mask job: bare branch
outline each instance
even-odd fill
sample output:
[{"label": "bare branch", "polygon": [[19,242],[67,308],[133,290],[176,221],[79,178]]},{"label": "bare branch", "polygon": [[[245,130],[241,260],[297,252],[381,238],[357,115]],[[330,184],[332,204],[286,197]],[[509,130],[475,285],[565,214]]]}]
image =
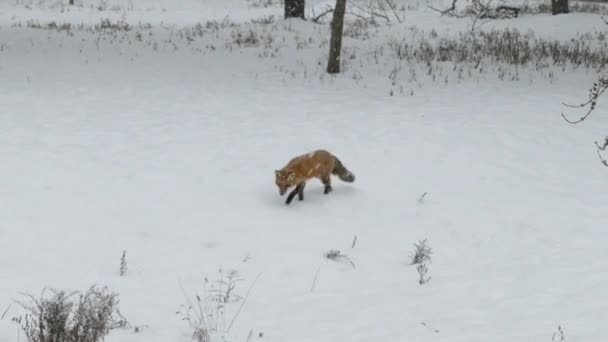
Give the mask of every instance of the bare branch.
[{"label": "bare branch", "polygon": [[604,159],[598,149],[597,153],[599,158],[601,162],[604,166],[608,167],[608,162],[605,158]]},{"label": "bare branch", "polygon": [[608,146],[608,137],[606,137],[604,142],[600,147],[600,145],[596,140],[595,145],[597,146],[598,150],[605,151]]},{"label": "bare branch", "polygon": [[571,120],[567,118],[563,112],[561,114],[562,118],[567,122],[570,124],[577,124],[585,120],[591,113],[593,109],[589,109],[587,113],[576,120]]},{"label": "bare branch", "polygon": [[318,15],[314,16],[314,12],[313,15],[314,17],[310,20],[314,23],[318,23],[320,20],[322,18],[328,14],[333,12],[334,11],[333,7],[332,7],[328,5],[326,9],[321,13]]},{"label": "bare branch", "polygon": [[386,3],[389,8],[390,8],[395,18],[398,22],[398,23],[402,23],[402,20],[400,16],[398,15],[396,5],[393,1],[394,0],[386,0]]},{"label": "bare branch", "polygon": [[594,110],[596,106],[598,98],[608,89],[608,77],[604,77],[596,81],[592,87],[589,92],[589,96],[588,100],[580,104],[576,105],[562,104],[566,106],[572,108],[583,108],[589,106],[588,111],[578,119],[572,120],[567,118],[564,113],[560,113],[565,121],[571,124],[577,124],[585,120]]},{"label": "bare branch", "polygon": [[[354,2],[350,2],[346,4],[348,5],[346,6],[352,6],[356,9],[370,16],[372,21],[373,21],[374,16],[382,19],[388,22],[390,22],[390,21],[389,17],[385,14],[380,13],[375,10],[374,6],[370,5],[365,8],[362,6]],[[355,13],[351,11],[348,11],[348,13],[362,19],[369,19]]]},{"label": "bare branch", "polygon": [[245,296],[242,301],[241,304],[237,310],[237,311],[231,321],[226,331],[229,332],[231,329],[235,321],[239,315],[241,311],[247,300],[248,299],[252,289],[260,277],[262,273],[258,273],[254,280],[251,284],[247,291]]},{"label": "bare branch", "polygon": [[431,9],[432,10],[439,12],[442,16],[446,14],[454,14],[454,13],[456,9],[456,4],[458,0],[452,0],[452,3],[450,7],[446,9],[443,9],[443,10],[432,7],[431,5],[427,3],[427,7]]}]

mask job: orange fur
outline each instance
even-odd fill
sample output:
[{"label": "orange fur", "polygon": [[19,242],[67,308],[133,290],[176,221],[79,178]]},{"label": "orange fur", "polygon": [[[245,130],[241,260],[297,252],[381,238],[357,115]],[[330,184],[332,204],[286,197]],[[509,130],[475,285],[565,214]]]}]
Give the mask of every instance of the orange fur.
[{"label": "orange fur", "polygon": [[329,152],[325,150],[318,150],[298,156],[292,159],[281,170],[275,170],[275,182],[279,189],[280,195],[284,195],[287,190],[291,187],[296,186],[296,189],[288,196],[287,205],[296,193],[299,195],[299,199],[303,200],[303,189],[307,180],[314,178],[319,179],[325,186],[324,193],[328,193],[332,190],[330,178],[331,174],[337,175],[342,180],[348,182],[354,181],[354,175],[343,166],[339,159]]}]

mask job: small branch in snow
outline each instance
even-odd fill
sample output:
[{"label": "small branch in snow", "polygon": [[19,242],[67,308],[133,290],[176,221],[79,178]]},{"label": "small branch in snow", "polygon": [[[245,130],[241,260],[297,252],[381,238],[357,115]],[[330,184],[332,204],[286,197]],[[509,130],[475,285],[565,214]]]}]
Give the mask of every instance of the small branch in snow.
[{"label": "small branch in snow", "polygon": [[354,237],[352,243],[351,248],[355,248],[357,241],[357,235],[354,235]]},{"label": "small branch in snow", "polygon": [[121,257],[120,264],[120,276],[124,276],[126,274],[127,268],[126,254],[126,250],[124,250]]},{"label": "small branch in snow", "polygon": [[432,327],[426,323],[425,322],[421,322],[421,326],[422,325],[430,329],[435,333],[439,333],[439,330]]},{"label": "small branch in snow", "polygon": [[329,252],[325,253],[325,257],[328,259],[335,261],[346,261],[352,265],[354,269],[356,267],[353,261],[347,256],[343,254],[338,250],[330,250]]},{"label": "small branch in snow", "polygon": [[608,162],[601,154],[599,149],[597,152],[598,158],[599,156],[600,161],[604,166],[608,167]]},{"label": "small branch in snow", "polygon": [[425,192],[419,197],[418,201],[419,203],[423,203],[423,201],[425,197],[427,194],[427,192]]},{"label": "small branch in snow", "polygon": [[0,317],[0,320],[3,320],[8,312],[12,306],[12,304],[10,304]]},{"label": "small branch in snow", "polygon": [[422,285],[428,283],[431,279],[431,277],[426,275],[428,274],[428,266],[425,264],[419,264],[416,269],[417,269],[419,276],[419,284]]},{"label": "small branch in snow", "polygon": [[319,271],[320,273],[320,265],[317,269],[316,273],[315,274],[311,288],[311,290],[309,291],[313,292],[315,288],[317,282]]},{"label": "small branch in snow", "polygon": [[554,332],[552,337],[552,341],[564,341],[565,339],[565,335],[561,326],[562,325],[558,325],[558,329],[557,332]]}]

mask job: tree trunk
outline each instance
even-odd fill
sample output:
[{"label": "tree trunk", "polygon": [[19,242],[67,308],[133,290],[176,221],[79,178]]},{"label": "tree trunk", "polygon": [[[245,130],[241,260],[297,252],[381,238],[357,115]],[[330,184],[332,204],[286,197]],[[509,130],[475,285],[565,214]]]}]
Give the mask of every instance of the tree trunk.
[{"label": "tree trunk", "polygon": [[74,5],[74,0],[69,0],[69,5]]},{"label": "tree trunk", "polygon": [[344,18],[346,5],[346,0],[336,0],[336,4],[334,10],[331,25],[331,32],[329,56],[327,71],[329,73],[340,73],[340,68],[341,60],[340,60],[343,31]]},{"label": "tree trunk", "polygon": [[284,1],[285,5],[285,18],[299,18],[297,17],[304,19],[305,17],[305,0],[286,0]]},{"label": "tree trunk", "polygon": [[552,14],[555,15],[565,13],[569,13],[569,1],[567,0],[551,0]]}]

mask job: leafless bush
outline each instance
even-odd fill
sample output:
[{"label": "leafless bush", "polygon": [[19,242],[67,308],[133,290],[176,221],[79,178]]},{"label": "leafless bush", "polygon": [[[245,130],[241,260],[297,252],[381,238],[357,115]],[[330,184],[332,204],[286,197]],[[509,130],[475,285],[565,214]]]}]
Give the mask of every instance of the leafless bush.
[{"label": "leafless bush", "polygon": [[562,325],[558,325],[557,331],[553,333],[552,337],[552,341],[565,341],[565,335],[561,326]]},{"label": "leafless bush", "polygon": [[251,23],[256,24],[267,25],[272,24],[276,22],[276,19],[274,15],[270,15],[266,16],[263,16],[259,18],[257,18],[251,19]]},{"label": "leafless bush", "polygon": [[216,280],[214,286],[212,286],[210,290],[211,298],[215,301],[219,303],[229,303],[238,301],[243,298],[237,295],[234,291],[238,282],[242,281],[237,270],[231,270],[225,271],[222,267],[219,270],[219,279]]},{"label": "leafless bush", "polygon": [[324,256],[328,259],[339,262],[345,262],[349,263],[354,269],[356,267],[354,263],[347,255],[343,254],[338,250],[334,250],[332,249],[324,254]]},{"label": "leafless bush", "polygon": [[353,21],[347,23],[344,28],[343,36],[355,39],[365,40],[371,38],[370,29],[378,26],[372,21],[371,21],[358,18]]},{"label": "leafless bush", "polygon": [[[190,298],[182,287],[183,294],[187,301],[187,305],[182,305],[180,309],[176,312],[181,319],[188,322],[192,330],[192,339],[197,342],[209,342],[217,340],[215,339],[225,340],[235,322],[249,295],[253,287],[260,275],[258,275],[250,286],[244,297],[238,296],[235,292],[237,280],[239,282],[238,272],[233,270],[226,272],[221,267],[219,270],[219,278],[215,281],[209,281],[207,277],[204,280],[203,291],[202,295],[196,294],[194,300]],[[241,303],[230,321],[227,321],[227,313],[226,311],[228,304],[241,301]]]},{"label": "leafless bush", "polygon": [[[100,289],[92,285],[83,295],[76,291],[70,292],[63,290],[50,289],[51,296],[46,298],[44,290],[39,298],[29,294],[25,294],[26,300],[18,302],[25,311],[23,315],[12,319],[20,325],[29,342],[95,342],[102,341],[107,334],[113,329],[127,326],[128,324],[118,309],[118,294],[111,292],[105,287]],[[78,294],[78,301],[73,300]]]},{"label": "leafless bush", "polygon": [[250,29],[244,32],[237,28],[237,29],[231,32],[233,43],[240,47],[258,47],[262,46],[267,48],[271,46],[274,39],[272,35],[258,32],[257,30]]},{"label": "leafless bush", "polygon": [[418,33],[414,42],[410,40],[400,42],[393,40],[389,42],[390,50],[397,59],[428,64],[440,62],[469,63],[473,65],[479,65],[484,60],[491,64],[496,65],[502,63],[509,65],[524,66],[532,66],[537,69],[546,68],[550,66],[563,66],[567,65],[597,69],[604,67],[608,62],[608,44],[605,33],[601,32],[578,34],[576,38],[563,42],[538,38],[530,33],[523,34],[517,29],[483,31],[473,34],[461,33],[459,37],[451,38],[442,38]]},{"label": "leafless bush", "polygon": [[420,241],[414,245],[415,248],[413,254],[411,254],[411,260],[410,264],[412,265],[417,264],[421,264],[427,262],[431,262],[431,258],[432,250],[426,243],[427,239]]},{"label": "leafless bush", "polygon": [[284,5],[284,0],[247,0],[247,3],[248,1],[250,7],[259,8],[266,8],[276,6],[280,6]]},{"label": "leafless bush", "polygon": [[97,31],[101,30],[120,31],[129,31],[133,28],[126,22],[121,20],[119,21],[113,22],[109,19],[102,19],[99,24],[95,24],[95,30]]},{"label": "leafless bush", "polygon": [[425,284],[430,281],[431,277],[426,275],[428,274],[428,266],[425,264],[419,264],[416,268],[419,275],[419,284],[421,285]]}]

